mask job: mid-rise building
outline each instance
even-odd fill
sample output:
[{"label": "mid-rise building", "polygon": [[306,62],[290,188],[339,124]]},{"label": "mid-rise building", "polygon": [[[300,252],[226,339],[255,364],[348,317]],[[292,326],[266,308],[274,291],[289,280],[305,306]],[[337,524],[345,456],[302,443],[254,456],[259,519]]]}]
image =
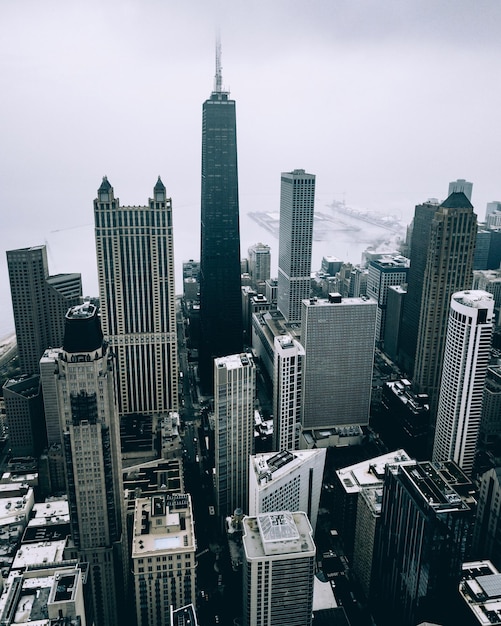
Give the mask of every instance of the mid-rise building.
[{"label": "mid-rise building", "polygon": [[47,443],[45,423],[43,407],[42,392],[39,375],[23,375],[19,378],[7,380],[3,387],[3,393],[5,404],[6,419],[9,431],[9,445],[14,456],[30,456],[37,457],[43,450]]},{"label": "mid-rise building", "polygon": [[312,529],[305,512],[273,512],[250,517],[243,517],[243,626],[311,626],[316,548],[312,538]]},{"label": "mid-rise building", "polygon": [[256,370],[253,358],[249,352],[214,359],[214,405],[215,427],[215,483],[218,509],[218,513],[222,518],[230,515],[238,508],[246,512],[248,508],[248,493],[249,457],[254,451],[254,416],[256,392]]},{"label": "mid-rise building", "polygon": [[473,535],[473,554],[480,558],[489,558],[497,568],[501,567],[501,467],[496,467],[488,470],[480,477],[477,509]]},{"label": "mid-rise building", "polygon": [[303,382],[303,365],[305,352],[303,346],[289,334],[275,336],[274,343],[274,371],[273,382],[274,450],[297,450],[299,446],[299,438],[301,423],[301,413]]},{"label": "mid-rise building", "polygon": [[381,508],[381,516],[374,554],[374,577],[376,594],[373,598],[376,621],[389,626],[413,626],[425,621],[436,623],[450,623],[447,618],[450,607],[456,598],[476,503],[474,486],[452,460],[437,465],[427,461],[401,465],[395,470],[386,469]]},{"label": "mid-rise building", "polygon": [[407,285],[403,286],[389,286],[387,292],[386,321],[383,338],[384,352],[395,362],[397,362],[399,351],[399,345],[400,331],[402,320],[404,301],[407,294]]},{"label": "mid-rise building", "polygon": [[111,349],[117,356],[118,414],[136,413],[141,414],[161,413],[178,409],[177,377],[177,333],[175,303],[172,201],[166,197],[166,189],[159,177],[147,206],[121,206],[108,179],[104,177],[94,204],[95,231],[102,328]]},{"label": "mid-rise building", "polygon": [[482,399],[489,359],[492,339],[494,303],[492,295],[484,291],[476,290],[456,292],[451,299],[438,408],[433,454],[433,461],[454,460],[468,476],[472,474],[482,413]]},{"label": "mid-rise building", "polygon": [[479,434],[479,442],[484,446],[490,446],[500,440],[501,436],[501,364],[489,366],[487,370],[482,405],[482,415]]},{"label": "mid-rise building", "polygon": [[41,245],[28,248],[7,251],[7,259],[20,368],[22,373],[31,374],[38,374],[39,361],[46,348],[61,346],[64,332],[64,317],[69,307],[80,303],[82,296],[81,274],[61,274],[49,277],[49,272],[46,245]]},{"label": "mid-rise building", "polygon": [[258,243],[248,247],[248,267],[252,286],[260,293],[265,295],[266,281],[270,279],[271,265],[271,248],[266,244]]},{"label": "mid-rise building", "polygon": [[410,461],[411,459],[404,449],[399,449],[392,452],[340,469],[336,471],[336,480],[332,486],[333,500],[333,520],[340,536],[347,556],[350,560],[353,555],[355,540],[355,533],[357,526],[357,507],[360,492],[364,489],[374,490],[382,489],[384,480],[386,466],[396,466]]},{"label": "mid-rise building", "polygon": [[473,274],[473,280],[472,289],[476,289],[486,291],[492,294],[494,299],[495,319],[496,327],[501,325],[500,313],[501,307],[501,269],[492,270],[476,271]]},{"label": "mid-rise building", "polygon": [[306,173],[304,169],[297,169],[290,172],[281,173],[280,220],[278,272],[278,284],[277,305],[279,310],[287,321],[293,323],[301,323],[301,306],[302,300],[310,297],[311,267],[311,261],[313,234],[315,188],[315,175]]},{"label": "mid-rise building", "polygon": [[239,353],[242,349],[243,337],[240,286],[240,240],[236,126],[235,100],[230,99],[230,93],[222,88],[220,45],[216,46],[216,71],[214,88],[209,99],[203,103],[202,136],[200,289],[200,319],[201,327],[199,353],[199,371],[202,388],[212,393],[214,371],[213,358]]},{"label": "mid-rise building", "polygon": [[319,429],[335,426],[358,425],[368,425],[374,353],[376,313],[377,304],[369,298],[343,298],[338,294],[330,294],[328,299],[303,300],[303,309],[301,329],[301,343],[305,350],[303,373],[302,430]]},{"label": "mid-rise building", "polygon": [[249,473],[249,516],[255,516],[261,513],[268,513],[281,510],[293,510],[304,511],[307,515],[314,531],[316,527],[326,454],[326,449],[292,451],[287,450],[251,455]]},{"label": "mid-rise building", "polygon": [[390,286],[399,286],[406,283],[409,266],[409,260],[401,256],[384,256],[378,259],[370,261],[368,268],[367,289],[367,295],[375,300],[378,304],[376,322],[376,341],[381,341],[384,337],[386,325],[386,312],[388,296],[388,291]]},{"label": "mid-rise building", "polygon": [[418,460],[425,460],[429,458],[428,436],[430,416],[429,407],[429,400],[427,394],[420,394],[415,392],[410,381],[406,379],[385,382],[382,389],[380,410],[381,434],[386,444],[392,447],[401,447],[408,451],[411,457]]},{"label": "mid-rise building", "polygon": [[470,561],[463,564],[461,580],[459,587],[459,595],[462,604],[458,609],[456,623],[465,626],[501,626],[501,574],[489,560]]},{"label": "mid-rise building", "polygon": [[486,213],[485,215],[486,217],[493,212],[497,210],[501,210],[501,202],[499,201],[491,201],[493,202],[488,202],[486,205]]},{"label": "mid-rise building", "polygon": [[32,567],[25,570],[11,571],[3,584],[3,591],[0,597],[0,624],[41,624],[53,626],[85,626],[93,623],[91,615],[87,615],[85,586],[87,586],[88,569],[89,565],[72,560],[59,563],[45,563],[41,562]]},{"label": "mid-rise building", "polygon": [[490,213],[486,217],[486,223],[487,227],[492,228],[497,228],[501,227],[501,210],[498,209]]},{"label": "mid-rise building", "polygon": [[169,606],[176,610],[188,604],[196,604],[196,543],[190,494],[165,494],[143,497],[135,499],[131,560],[134,584],[137,626],[148,626],[152,624],[159,626],[170,626]]},{"label": "mid-rise building", "polygon": [[127,541],[123,492],[119,420],[116,402],[114,372],[116,359],[104,340],[96,307],[90,304],[70,308],[66,316],[66,325],[62,348],[57,363],[57,386],[65,453],[68,499],[70,507],[71,538],[75,553],[81,561],[88,562],[94,622],[98,626],[121,623],[124,618],[127,574]]}]

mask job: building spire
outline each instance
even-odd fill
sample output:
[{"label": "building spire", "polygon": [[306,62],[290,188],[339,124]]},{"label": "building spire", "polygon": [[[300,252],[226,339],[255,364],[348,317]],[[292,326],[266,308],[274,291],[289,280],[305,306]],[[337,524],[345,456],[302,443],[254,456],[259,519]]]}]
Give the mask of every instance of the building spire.
[{"label": "building spire", "polygon": [[222,93],[222,77],[221,54],[221,46],[220,35],[219,30],[216,34],[216,71],[214,81],[214,92],[218,93]]}]

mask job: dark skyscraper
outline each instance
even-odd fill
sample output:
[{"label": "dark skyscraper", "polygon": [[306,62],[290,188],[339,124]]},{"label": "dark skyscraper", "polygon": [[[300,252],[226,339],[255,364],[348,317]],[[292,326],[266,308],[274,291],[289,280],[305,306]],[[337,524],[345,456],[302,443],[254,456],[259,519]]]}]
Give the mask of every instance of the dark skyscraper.
[{"label": "dark skyscraper", "polygon": [[82,296],[81,274],[61,274],[49,276],[46,246],[41,245],[28,248],[7,251],[7,258],[20,367],[22,372],[28,374],[38,374],[40,358],[47,348],[61,345],[63,337],[65,315],[69,307],[80,303]]},{"label": "dark skyscraper", "polygon": [[451,620],[452,600],[456,597],[475,508],[474,486],[454,462],[448,461],[443,463],[417,462],[401,464],[397,467],[387,465],[383,491],[379,529],[376,535],[373,568],[376,593],[373,597],[377,623],[387,626],[413,626],[425,621],[443,624],[461,623]]},{"label": "dark skyscraper", "polygon": [[416,207],[410,255],[410,266],[407,295],[404,306],[401,333],[402,366],[409,373],[413,372],[413,379],[418,391],[429,395],[433,414],[435,413],[443,359],[450,300],[453,293],[471,288],[473,276],[472,272],[477,226],[477,220],[470,202],[463,192],[454,192],[440,205],[426,204]]},{"label": "dark skyscraper", "polygon": [[202,142],[200,296],[201,333],[199,351],[199,372],[203,390],[211,391],[213,387],[213,358],[239,353],[242,349],[242,336],[243,330],[240,285],[240,246],[236,130],[235,101],[229,98],[229,93],[223,90],[220,57],[220,47],[218,43],[216,50],[216,72],[214,89],[210,97],[203,105]]}]

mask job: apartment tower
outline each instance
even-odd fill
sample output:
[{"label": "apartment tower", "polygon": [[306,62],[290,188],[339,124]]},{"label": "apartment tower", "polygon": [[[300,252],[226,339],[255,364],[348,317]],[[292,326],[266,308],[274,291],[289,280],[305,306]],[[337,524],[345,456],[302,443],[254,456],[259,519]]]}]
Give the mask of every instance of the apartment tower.
[{"label": "apartment tower", "polygon": [[199,372],[202,389],[210,393],[213,388],[213,358],[240,353],[243,345],[243,329],[241,300],[239,212],[235,102],[222,87],[221,59],[219,41],[216,47],[216,71],[214,88],[209,99],[203,103],[202,136],[201,204],[200,302],[200,316],[201,329],[199,351]]},{"label": "apartment tower", "polygon": [[454,460],[468,476],[472,474],[482,414],[482,402],[492,340],[494,313],[494,302],[492,294],[479,290],[456,292],[451,299],[438,406],[433,455],[433,461]]},{"label": "apartment tower", "polygon": [[89,569],[93,615],[96,626],[124,623],[126,579],[128,569],[126,528],[122,481],[119,419],[115,399],[114,356],[104,340],[97,311],[92,303],[70,308],[66,316],[66,325],[62,350],[57,361],[55,374],[57,381],[61,423],[64,430],[63,434],[68,498],[70,511],[71,538],[79,560],[89,563]]},{"label": "apartment tower", "polygon": [[281,173],[280,218],[278,272],[278,285],[277,306],[287,322],[294,323],[301,323],[301,301],[310,296],[312,243],[313,237],[314,205],[315,191],[315,175],[309,174],[302,169],[297,169],[290,172]]},{"label": "apartment tower", "polygon": [[47,348],[61,346],[63,337],[65,313],[71,306],[79,304],[82,298],[81,274],[61,274],[49,276],[46,245],[38,246],[7,251],[7,259],[20,368],[22,373],[38,375],[40,359]]},{"label": "apartment tower", "polygon": [[252,355],[248,352],[214,359],[214,402],[215,424],[215,480],[218,510],[218,514],[223,517],[230,515],[238,508],[248,512],[248,488],[249,456],[253,453],[254,435],[254,413],[256,393],[256,370]]},{"label": "apartment tower", "polygon": [[108,180],[104,177],[94,204],[96,246],[101,314],[103,332],[112,350],[117,356],[118,407],[120,415],[131,413],[145,414],[164,413],[178,408],[177,377],[177,339],[175,301],[172,202],[166,195],[166,189],[159,177],[147,206],[121,206]]}]

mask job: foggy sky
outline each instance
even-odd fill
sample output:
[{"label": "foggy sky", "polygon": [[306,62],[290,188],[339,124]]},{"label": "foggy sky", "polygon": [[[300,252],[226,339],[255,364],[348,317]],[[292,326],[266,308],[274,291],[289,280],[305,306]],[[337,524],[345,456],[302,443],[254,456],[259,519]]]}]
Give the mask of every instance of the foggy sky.
[{"label": "foggy sky", "polygon": [[[237,103],[237,126],[241,215],[253,210],[278,211],[280,172],[302,167],[317,176],[317,210],[337,198],[351,205],[400,215],[408,223],[415,205],[431,197],[445,199],[449,181],[464,177],[474,183],[472,202],[479,217],[484,218],[486,201],[501,200],[500,162],[501,60],[501,4],[496,0],[355,0],[265,1],[81,0],[3,0],[0,4],[0,204],[3,218],[0,257],[0,333],[12,315],[4,250],[48,243],[50,273],[78,271],[83,274],[84,294],[97,295],[92,203],[103,175],[107,175],[122,205],[146,203],[160,174],[173,201],[177,291],[181,293],[181,262],[199,256],[201,106],[213,88],[215,32],[218,25],[222,42],[223,83]],[[278,243],[263,232],[260,239],[270,244],[276,261]]]}]

